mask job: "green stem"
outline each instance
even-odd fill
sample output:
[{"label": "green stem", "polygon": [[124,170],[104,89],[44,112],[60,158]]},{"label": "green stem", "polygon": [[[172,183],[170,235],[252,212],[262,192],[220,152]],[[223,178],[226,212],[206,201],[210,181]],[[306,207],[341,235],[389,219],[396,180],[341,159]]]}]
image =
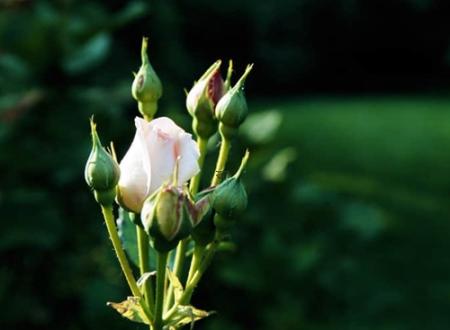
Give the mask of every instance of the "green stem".
[{"label": "green stem", "polygon": [[197,143],[199,150],[200,155],[198,160],[198,164],[200,169],[199,173],[191,179],[190,184],[190,191],[194,196],[198,191],[199,187],[202,173],[202,170],[206,154],[206,150],[208,141],[209,140],[198,137],[197,142]]},{"label": "green stem", "polygon": [[[206,157],[208,139],[204,139],[198,136],[197,143],[200,155],[198,160],[198,164],[200,169],[199,173],[191,179],[190,184],[190,191],[193,196],[198,192],[200,184],[203,165]],[[177,278],[180,278],[183,269],[188,239],[183,239],[185,240],[181,240],[177,247],[175,258],[174,268],[173,271]],[[165,306],[166,311],[170,307],[173,301],[173,287],[170,283]]]},{"label": "green stem", "polygon": [[188,277],[186,282],[188,285],[197,270],[202,260],[205,249],[205,247],[196,244],[194,248],[194,252],[188,275]]},{"label": "green stem", "polygon": [[155,306],[155,317],[154,330],[163,330],[163,324],[162,320],[164,297],[164,292],[166,272],[166,268],[168,253],[166,252],[158,252],[157,257],[157,274]]},{"label": "green stem", "polygon": [[204,256],[198,268],[195,272],[190,281],[187,283],[186,288],[179,300],[165,315],[165,319],[170,319],[176,311],[178,305],[184,305],[189,303],[195,288],[198,284],[211,262],[214,256],[218,246],[219,240],[217,239],[208,247],[204,254]]},{"label": "green stem", "polygon": [[103,214],[109,235],[111,240],[122,270],[124,274],[133,296],[140,297],[141,295],[135,279],[127,259],[124,251],[122,248],[120,240],[118,235],[114,217],[113,212],[112,206],[101,206]]},{"label": "green stem", "polygon": [[[150,271],[149,258],[149,238],[145,231],[139,226],[136,226],[136,230],[138,245],[139,264],[140,272],[141,277],[146,273]],[[153,310],[154,308],[154,296],[152,284],[151,279],[148,279],[144,284],[145,299],[150,309]]]},{"label": "green stem", "polygon": [[[176,278],[180,278],[180,277],[184,263],[188,239],[184,239],[179,242],[176,251],[174,264],[173,273],[178,277]],[[165,307],[165,311],[170,307],[173,302],[173,291],[174,289],[172,284],[170,283],[166,299],[164,309]]]},{"label": "green stem", "polygon": [[230,140],[226,139],[222,136],[222,140],[218,158],[213,178],[211,184],[211,186],[215,186],[219,184],[221,180],[228,158],[229,152],[231,145]]},{"label": "green stem", "polygon": [[[111,241],[117,257],[119,261],[120,266],[128,284],[133,296],[138,297],[142,299],[142,295],[138,287],[130,266],[127,259],[119,238],[116,225],[112,206],[105,206],[101,205],[102,214],[105,220],[106,225],[109,235]],[[145,303],[141,301],[141,305],[143,309],[150,321],[153,319],[152,313],[145,304]]]},{"label": "green stem", "polygon": [[194,290],[198,284],[201,278],[209,266],[215,254],[219,241],[217,240],[212,243],[209,247],[207,251],[202,251],[202,255],[203,257],[196,270],[193,274],[189,282],[188,282],[185,290],[179,301],[180,304],[185,304],[189,303],[192,296]]}]

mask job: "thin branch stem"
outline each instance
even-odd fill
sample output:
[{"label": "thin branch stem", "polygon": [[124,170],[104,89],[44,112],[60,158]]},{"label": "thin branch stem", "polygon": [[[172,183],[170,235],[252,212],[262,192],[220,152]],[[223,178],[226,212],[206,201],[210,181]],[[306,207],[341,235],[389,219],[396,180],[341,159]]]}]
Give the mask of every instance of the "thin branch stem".
[{"label": "thin branch stem", "polygon": [[136,281],[121,244],[118,234],[114,216],[112,206],[103,206],[102,204],[101,208],[102,212],[110,238],[121,268],[133,296],[141,298],[141,305],[151,323],[153,316],[151,312],[146,305],[142,298],[143,298],[141,293],[137,285]]},{"label": "thin branch stem", "polygon": [[194,195],[198,192],[201,179],[203,165],[204,163],[207,151],[207,145],[208,141],[209,140],[198,137],[197,142],[197,143],[199,150],[200,155],[198,160],[198,164],[200,169],[199,173],[191,179],[190,184],[190,191],[192,195]]},{"label": "thin branch stem", "polygon": [[157,257],[157,270],[156,287],[155,310],[155,317],[154,330],[163,330],[163,323],[162,319],[164,300],[165,283],[166,273],[166,269],[168,253],[166,252],[158,252]]},{"label": "thin branch stem", "polygon": [[223,173],[225,169],[228,158],[229,152],[231,145],[230,141],[222,136],[222,138],[221,145],[217,162],[213,178],[211,184],[211,186],[215,186],[219,184],[221,181]]},{"label": "thin branch stem", "polygon": [[[142,276],[146,273],[150,271],[149,258],[149,238],[145,231],[139,226],[136,226],[136,232],[138,244],[139,265],[140,271],[140,275]],[[152,283],[150,278],[144,284],[145,299],[150,309],[153,310],[154,308],[154,296]]]}]

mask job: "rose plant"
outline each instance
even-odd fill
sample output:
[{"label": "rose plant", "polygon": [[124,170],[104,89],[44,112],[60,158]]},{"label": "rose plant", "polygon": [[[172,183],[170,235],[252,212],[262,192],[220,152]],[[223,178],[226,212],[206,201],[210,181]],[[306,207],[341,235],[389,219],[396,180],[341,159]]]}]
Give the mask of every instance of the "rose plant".
[{"label": "rose plant", "polygon": [[[153,330],[179,329],[211,314],[190,305],[191,297],[218,249],[220,243],[230,238],[229,229],[245,210],[247,203],[247,194],[241,178],[249,157],[248,151],[243,158],[240,167],[232,177],[223,180],[231,144],[248,111],[243,89],[245,80],[252,69],[251,64],[233,87],[231,81],[233,68],[230,60],[226,80],[222,78],[220,71],[221,61],[216,61],[197,81],[187,96],[186,105],[188,112],[192,117],[192,126],[197,141],[168,117],[153,118],[156,112],[158,99],[162,96],[162,85],[149,61],[147,53],[147,38],[143,39],[141,52],[142,64],[132,84],[132,93],[142,117],[135,117],[136,133],[129,148],[119,164],[113,145],[106,149],[102,146],[93,119],[91,119],[92,150],[85,167],[85,179],[100,206],[112,244],[131,292],[130,296],[122,302],[108,304],[129,320],[146,324]],[[210,185],[199,191],[208,140],[218,132],[221,138],[219,154]],[[137,243],[137,257],[136,265],[139,269],[139,280],[130,265],[130,257],[134,252],[126,239],[134,239]],[[135,227],[135,235],[131,237],[118,236],[124,224]],[[116,221],[115,202],[122,221]],[[188,255],[189,246],[194,251]],[[174,261],[168,264],[169,256]]]}]

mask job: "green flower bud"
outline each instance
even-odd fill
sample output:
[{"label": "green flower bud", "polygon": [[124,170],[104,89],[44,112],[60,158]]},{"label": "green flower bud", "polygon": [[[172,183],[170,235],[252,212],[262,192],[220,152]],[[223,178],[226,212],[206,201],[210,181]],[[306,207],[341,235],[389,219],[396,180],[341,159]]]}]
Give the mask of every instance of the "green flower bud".
[{"label": "green flower bud", "polygon": [[248,75],[252,69],[253,65],[248,65],[245,72],[236,84],[221,98],[216,107],[215,114],[220,123],[219,128],[220,133],[227,139],[231,139],[236,134],[239,127],[243,122],[247,116],[248,112],[248,108],[244,92],[244,84]]},{"label": "green flower bud", "polygon": [[153,239],[154,247],[157,251],[166,252],[175,248],[179,241],[189,235],[191,225],[190,224],[189,215],[187,207],[187,194],[178,187],[170,185],[163,185],[159,190],[145,201],[141,214],[141,219],[145,229]]},{"label": "green flower bud", "polygon": [[148,39],[143,37],[141,52],[142,65],[136,75],[132,85],[132,95],[135,100],[138,101],[138,107],[141,114],[146,118],[153,118],[157,110],[157,101],[161,98],[163,90],[161,82],[148,59],[147,51]]},{"label": "green flower bud", "polygon": [[115,198],[116,192],[116,186],[120,177],[120,169],[117,162],[104,148],[101,143],[96,130],[96,125],[92,118],[90,122],[91,125],[92,149],[86,164],[84,174],[86,183],[93,190],[96,201],[103,205],[111,205]]},{"label": "green flower bud", "polygon": [[213,222],[214,214],[212,207],[212,197],[211,190],[207,190],[198,194],[198,199],[195,203],[191,203],[189,208],[191,217],[192,225],[191,235],[194,241],[201,246],[205,246],[213,241],[215,234],[215,227]]},{"label": "green flower bud", "polygon": [[231,177],[222,182],[215,190],[213,194],[213,207],[216,212],[226,218],[232,219],[244,212],[247,206],[247,194],[244,186],[239,178]]},{"label": "green flower bud", "polygon": [[243,158],[239,169],[234,176],[227,179],[215,188],[212,198],[212,208],[223,218],[232,220],[244,212],[247,206],[248,198],[245,188],[241,181],[240,177],[247,163],[249,155],[248,150]]},{"label": "green flower bud", "polygon": [[194,118],[193,129],[197,136],[207,139],[215,133],[217,129],[217,122],[215,116],[215,108],[217,103],[224,93],[224,83],[220,73],[221,60],[214,63],[202,76],[194,85],[187,95],[186,106],[190,115]]}]

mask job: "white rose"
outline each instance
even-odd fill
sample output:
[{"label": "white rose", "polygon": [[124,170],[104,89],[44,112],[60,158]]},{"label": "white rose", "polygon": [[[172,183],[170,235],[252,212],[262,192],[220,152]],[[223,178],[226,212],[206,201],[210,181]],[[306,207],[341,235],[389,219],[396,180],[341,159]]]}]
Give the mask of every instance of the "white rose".
[{"label": "white rose", "polygon": [[187,133],[170,119],[166,117],[161,117],[148,122],[141,118],[135,118],[136,133],[132,144],[120,163],[121,176],[118,185],[119,189],[118,200],[122,206],[136,213],[140,213],[145,199],[159,188],[164,182],[168,182],[172,177],[176,161],[179,156],[179,163],[178,184],[183,184],[199,172],[198,160],[199,152],[197,145],[191,135]]}]

